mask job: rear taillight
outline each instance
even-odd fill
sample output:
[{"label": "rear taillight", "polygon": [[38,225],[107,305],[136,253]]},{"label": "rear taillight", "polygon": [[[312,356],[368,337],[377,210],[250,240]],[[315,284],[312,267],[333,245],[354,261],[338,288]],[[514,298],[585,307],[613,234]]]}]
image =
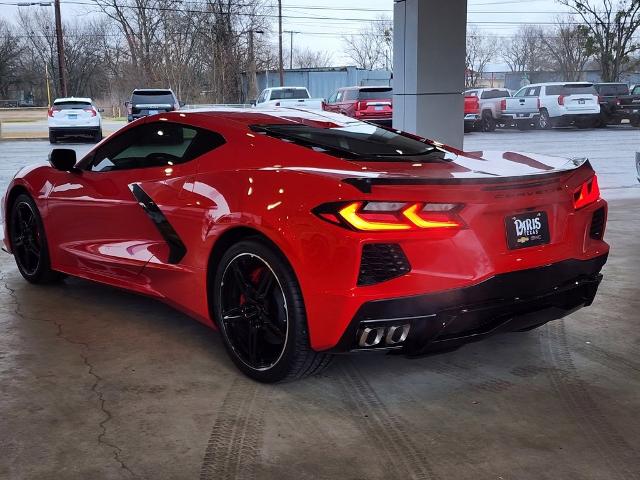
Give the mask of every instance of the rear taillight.
[{"label": "rear taillight", "polygon": [[54,115],[54,111],[53,107],[50,107],[48,110],[48,117],[53,117]]},{"label": "rear taillight", "polygon": [[178,110],[180,107],[179,103],[175,103],[174,106],[174,110]]},{"label": "rear taillight", "polygon": [[132,115],[132,105],[133,104],[129,103],[127,105],[127,110],[129,115]]},{"label": "rear taillight", "polygon": [[506,99],[502,99],[500,103],[500,108],[502,111],[506,110],[507,106],[506,106],[507,104]]},{"label": "rear taillight", "polygon": [[356,103],[356,110],[366,110],[367,108],[367,102],[365,101],[359,101],[357,102]]},{"label": "rear taillight", "polygon": [[338,225],[360,231],[398,231],[421,230],[454,230],[466,227],[458,215],[458,213],[462,206],[458,204],[395,202],[351,202],[344,204],[330,204],[315,208],[314,213],[323,219]]},{"label": "rear taillight", "polygon": [[565,104],[565,96],[563,95],[559,95],[558,100],[558,105],[562,105],[561,106]]},{"label": "rear taillight", "polygon": [[573,196],[574,206],[576,210],[589,205],[597,201],[601,197],[596,174],[593,177],[583,184],[575,191]]},{"label": "rear taillight", "polygon": [[97,113],[95,109],[93,108],[85,108],[84,111],[91,113],[92,118],[93,117],[96,116]]}]

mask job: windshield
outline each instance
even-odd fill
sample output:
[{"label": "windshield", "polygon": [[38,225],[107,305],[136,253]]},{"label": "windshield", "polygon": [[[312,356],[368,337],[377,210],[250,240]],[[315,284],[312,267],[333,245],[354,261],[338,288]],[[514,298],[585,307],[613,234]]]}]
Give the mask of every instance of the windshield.
[{"label": "windshield", "polygon": [[84,101],[62,101],[60,102],[55,102],[52,108],[54,112],[55,111],[74,109],[83,109],[91,107],[91,103]]},{"label": "windshield", "polygon": [[503,90],[495,89],[493,90],[487,90],[483,91],[481,98],[484,99],[488,99],[503,98],[510,97],[510,93],[506,90]]},{"label": "windshield", "polygon": [[547,86],[546,91],[547,95],[565,95],[563,96],[582,94],[588,94],[597,95],[595,88],[592,84],[567,84],[563,85],[555,85]]},{"label": "windshield", "polygon": [[131,101],[134,104],[163,104],[174,105],[174,98],[170,91],[138,91],[133,93]]},{"label": "windshield", "polygon": [[270,98],[271,100],[292,99],[306,99],[310,97],[306,89],[300,89],[286,88],[284,89],[280,89],[272,90]]},{"label": "windshield", "polygon": [[377,88],[373,89],[367,88],[369,89],[361,89],[358,94],[358,100],[366,100],[391,99],[392,95],[392,88]]},{"label": "windshield", "polygon": [[422,141],[365,123],[357,122],[354,124],[342,127],[328,128],[316,127],[305,125],[276,124],[266,125],[255,125],[251,127],[255,132],[263,133],[282,140],[299,144],[324,153],[346,158],[356,158],[365,160],[404,161],[420,161],[420,156],[434,153],[438,150],[433,146]]}]

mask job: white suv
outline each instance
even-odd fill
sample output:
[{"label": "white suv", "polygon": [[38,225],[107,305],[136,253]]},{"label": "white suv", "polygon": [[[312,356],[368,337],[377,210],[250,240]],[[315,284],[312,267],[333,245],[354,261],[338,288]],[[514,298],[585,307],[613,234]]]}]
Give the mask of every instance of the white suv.
[{"label": "white suv", "polygon": [[104,110],[96,108],[90,98],[80,98],[70,97],[56,99],[48,112],[48,117],[49,139],[50,143],[56,143],[59,138],[65,136],[90,136],[96,143],[102,139],[102,124],[100,112]]},{"label": "white suv", "polygon": [[598,125],[600,110],[600,106],[597,93],[592,83],[578,82],[556,82],[527,85],[519,90],[513,97],[538,97],[539,119],[539,128],[548,129],[553,127],[574,125],[579,128],[589,128]]}]

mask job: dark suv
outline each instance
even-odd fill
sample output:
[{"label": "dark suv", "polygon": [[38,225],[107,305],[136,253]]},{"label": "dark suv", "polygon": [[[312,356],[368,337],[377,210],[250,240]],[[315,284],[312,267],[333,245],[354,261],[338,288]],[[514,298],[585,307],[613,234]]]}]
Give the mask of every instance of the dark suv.
[{"label": "dark suv", "polygon": [[136,119],[150,115],[179,109],[181,105],[173,91],[169,89],[134,89],[130,101],[124,103],[128,110],[128,121],[130,122]]}]

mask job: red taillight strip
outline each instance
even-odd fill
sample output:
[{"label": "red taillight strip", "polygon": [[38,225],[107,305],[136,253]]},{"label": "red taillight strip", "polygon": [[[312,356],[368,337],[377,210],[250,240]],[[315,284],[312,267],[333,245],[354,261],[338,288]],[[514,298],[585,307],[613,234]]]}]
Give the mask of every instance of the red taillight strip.
[{"label": "red taillight strip", "polygon": [[597,177],[595,174],[591,179],[584,183],[575,191],[573,196],[574,204],[574,208],[577,210],[587,206],[597,201],[600,197],[600,192]]}]

